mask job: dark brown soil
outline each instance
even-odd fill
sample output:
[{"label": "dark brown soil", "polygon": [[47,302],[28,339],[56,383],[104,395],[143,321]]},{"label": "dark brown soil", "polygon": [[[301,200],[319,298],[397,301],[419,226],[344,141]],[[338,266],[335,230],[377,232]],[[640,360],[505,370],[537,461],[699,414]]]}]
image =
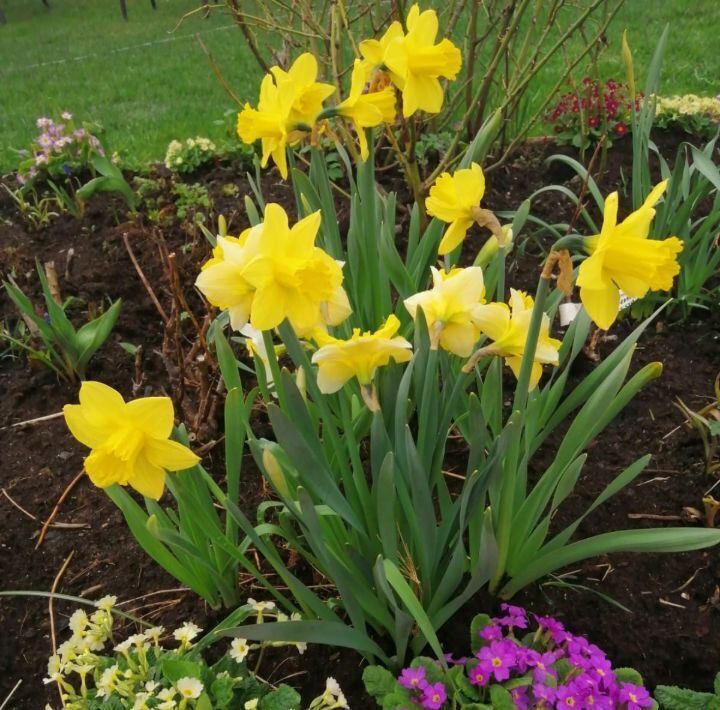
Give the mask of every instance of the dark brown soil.
[{"label": "dark brown soil", "polygon": [[[76,386],[60,382],[46,369],[33,368],[23,356],[0,359],[0,546],[0,577],[3,589],[49,591],[55,585],[58,592],[96,598],[110,592],[129,602],[122,608],[171,627],[190,619],[209,629],[217,615],[144,556],[108,498],[83,477],[62,505],[57,521],[84,527],[51,529],[37,550],[38,532],[64,490],[81,470],[84,451],[69,435],[61,417],[9,429],[12,424],[60,412],[64,404],[76,400]],[[93,199],[81,220],[63,216],[41,231],[28,230],[7,199],[0,196],[0,269],[3,279],[11,274],[38,302],[34,260],[55,261],[63,294],[86,302],[79,312],[122,296],[124,304],[117,327],[90,367],[88,376],[114,386],[126,396],[169,393],[186,423],[195,423],[196,447],[203,447],[207,468],[222,478],[222,446],[214,447],[217,426],[211,405],[203,411],[205,387],[218,381],[211,368],[177,366],[195,338],[191,322],[166,330],[132,264],[123,240],[124,234],[167,315],[172,313],[172,289],[167,277],[167,253],[175,253],[176,274],[200,323],[206,310],[190,286],[209,249],[198,229],[172,220],[172,207],[165,209],[169,221],[159,229],[145,218],[127,224],[122,206],[111,198]],[[552,613],[605,649],[616,664],[636,666],[650,685],[672,682],[707,689],[720,665],[720,570],[717,550],[675,555],[616,555],[577,566],[564,581],[584,584],[631,609],[628,614],[587,591],[550,586],[547,580],[524,591],[516,600],[537,613]],[[720,366],[720,316],[717,312],[680,323],[658,321],[639,343],[635,367],[654,360],[663,361],[664,375],[645,389],[593,445],[581,482],[562,508],[558,525],[576,518],[615,474],[645,452],[654,454],[649,468],[636,482],[597,511],[581,527],[582,536],[629,527],[685,523],[684,507],[702,508],[701,496],[715,481],[703,472],[701,447],[695,436],[679,427],[683,419],[674,404],[678,396],[695,408],[706,402]],[[4,596],[0,601],[0,700],[21,680],[10,707],[35,709],[58,701],[53,689],[42,684],[51,638],[47,599]],[[572,174],[556,166],[547,169],[542,160],[555,149],[541,142],[527,146],[508,164],[491,175],[486,205],[497,210],[512,208],[543,184],[572,180]],[[370,707],[361,690],[359,659],[350,653],[311,647],[299,664],[294,659],[266,672],[274,682],[294,672],[293,682],[307,699],[319,691],[327,675],[334,675],[345,689],[353,708]],[[238,171],[220,167],[197,177],[214,197],[214,214],[225,213],[233,233],[245,226],[241,199],[250,190]],[[461,654],[467,647],[469,618],[497,603],[480,596],[443,630],[447,650]],[[621,171],[629,175],[631,145],[619,140],[609,155],[602,189],[616,189]],[[532,242],[514,263],[508,282],[532,288],[540,262],[531,254],[542,246]],[[248,457],[241,503],[249,511],[267,494]],[[566,201],[548,195],[533,206],[534,212],[554,222],[573,214]],[[294,207],[291,191],[271,173],[264,186],[266,197]],[[65,638],[67,615],[75,605],[56,601],[53,615],[58,643]],[[664,155],[674,155],[678,136],[661,134],[657,140]],[[4,292],[0,292],[0,316],[10,322],[17,316]],[[140,370],[120,342],[144,346]],[[683,521],[672,523],[628,516],[683,516]],[[75,251],[69,275],[63,274],[69,249]],[[238,196],[227,196],[229,183],[239,186]],[[615,330],[621,336],[630,327],[622,322]],[[538,470],[549,451],[539,452]]]}]

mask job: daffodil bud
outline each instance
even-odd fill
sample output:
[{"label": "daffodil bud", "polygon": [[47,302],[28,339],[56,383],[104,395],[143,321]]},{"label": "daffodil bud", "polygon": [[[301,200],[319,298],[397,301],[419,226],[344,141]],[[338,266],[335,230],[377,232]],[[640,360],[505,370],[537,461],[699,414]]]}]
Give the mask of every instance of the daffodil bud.
[{"label": "daffodil bud", "polygon": [[493,235],[488,238],[483,246],[478,253],[473,263],[473,266],[484,268],[490,263],[497,253],[499,249],[499,240]]},{"label": "daffodil bud", "polygon": [[632,54],[627,38],[627,30],[623,31],[621,46],[622,59],[625,66],[626,73],[630,96],[633,101],[636,95],[635,84],[634,66]]},{"label": "daffodil bud", "polygon": [[159,527],[157,517],[155,514],[151,514],[148,518],[146,522],[146,528],[154,538],[159,538]]},{"label": "daffodil bud", "polygon": [[225,237],[227,234],[227,222],[223,214],[218,217],[218,236]]},{"label": "daffodil bud", "polygon": [[303,399],[306,399],[306,385],[307,383],[305,369],[301,367],[296,370],[296,385]]},{"label": "daffodil bud", "polygon": [[262,461],[265,471],[279,494],[284,497],[290,497],[290,493],[286,478],[278,460],[275,456],[269,449],[265,448],[262,453]]}]

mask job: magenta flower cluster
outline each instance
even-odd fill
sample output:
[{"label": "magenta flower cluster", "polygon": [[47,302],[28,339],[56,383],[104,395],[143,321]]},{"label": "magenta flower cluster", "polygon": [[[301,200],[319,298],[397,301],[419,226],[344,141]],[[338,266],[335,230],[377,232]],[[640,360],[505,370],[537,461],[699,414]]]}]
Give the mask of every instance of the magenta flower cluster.
[{"label": "magenta flower cluster", "polygon": [[629,87],[625,84],[611,80],[601,83],[589,77],[585,77],[582,82],[582,87],[563,95],[555,106],[546,116],[547,120],[553,124],[555,132],[569,138],[584,128],[584,132],[597,136],[604,134],[622,136],[628,132],[633,100],[635,104],[635,111],[639,110],[642,97],[642,92],[633,98],[629,94]]},{"label": "magenta flower cluster", "polygon": [[[446,655],[447,664],[463,666],[469,683],[481,692],[493,685],[524,679],[523,684],[511,683],[510,693],[515,707],[521,710],[537,709],[588,710],[642,710],[654,704],[645,687],[618,679],[605,653],[585,638],[569,633],[559,621],[550,617],[530,616],[520,607],[502,604],[503,615],[492,619],[479,631],[480,647],[473,657],[456,659]],[[428,683],[425,667],[404,668],[397,681],[409,691],[414,707],[437,710],[449,707],[446,703],[450,689],[442,682]]]},{"label": "magenta flower cluster", "polygon": [[29,151],[24,151],[29,157],[21,163],[16,176],[19,184],[24,187],[40,175],[46,173],[53,177],[64,175],[68,176],[88,161],[91,154],[105,155],[98,138],[85,128],[76,126],[71,113],[62,111],[59,122],[45,116],[35,120],[39,135],[33,140]]}]

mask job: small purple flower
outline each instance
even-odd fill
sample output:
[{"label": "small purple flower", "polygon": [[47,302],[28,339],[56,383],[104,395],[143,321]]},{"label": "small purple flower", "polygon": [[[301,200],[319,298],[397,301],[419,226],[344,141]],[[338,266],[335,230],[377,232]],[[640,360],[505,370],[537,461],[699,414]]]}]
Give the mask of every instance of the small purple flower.
[{"label": "small purple flower", "polygon": [[499,626],[494,623],[491,623],[483,628],[479,633],[480,637],[486,640],[491,641],[495,641],[503,639],[503,634],[502,630]]},{"label": "small purple flower", "polygon": [[641,710],[652,706],[653,702],[648,692],[644,687],[622,681],[618,699],[622,702],[626,703],[627,710]]},{"label": "small purple flower", "polygon": [[562,623],[551,617],[536,616],[536,621],[541,628],[550,633],[551,637],[556,644],[561,643],[566,640],[566,632]]},{"label": "small purple flower", "polygon": [[569,709],[579,710],[583,705],[583,698],[582,694],[575,684],[571,682],[567,685],[558,687],[556,694],[556,708],[564,710]]},{"label": "small purple flower", "polygon": [[16,175],[16,179],[19,185],[23,186],[25,185],[27,181],[25,177],[22,174],[18,173]]},{"label": "small purple flower", "polygon": [[468,659],[465,657],[461,657],[455,660],[452,653],[446,653],[444,656],[446,663],[453,665],[465,665]]},{"label": "small purple flower", "polygon": [[422,707],[428,710],[439,710],[443,705],[447,699],[447,695],[445,687],[442,682],[431,684],[427,684],[423,690],[421,702]]},{"label": "small purple flower", "polygon": [[533,666],[535,662],[540,656],[541,654],[534,650],[523,646],[518,646],[516,650],[515,663],[517,671],[521,674],[523,674],[527,671],[529,667]]},{"label": "small purple flower", "polygon": [[536,701],[543,701],[549,704],[554,702],[556,696],[556,692],[555,688],[545,686],[541,684],[533,684],[533,695]]},{"label": "small purple flower", "polygon": [[494,641],[487,647],[481,648],[477,655],[481,662],[488,663],[492,669],[492,673],[495,679],[500,682],[508,679],[515,662],[517,645],[509,639],[504,641]]},{"label": "small purple flower", "polygon": [[510,691],[513,702],[515,706],[518,710],[527,710],[530,706],[530,700],[527,686],[523,686],[514,689]]},{"label": "small purple flower", "polygon": [[500,607],[502,611],[511,616],[523,617],[524,618],[526,617],[526,613],[523,608],[515,605],[511,605],[506,603],[501,603]]},{"label": "small purple flower", "polygon": [[578,655],[586,653],[590,645],[586,638],[580,636],[568,635],[567,640],[567,645],[568,655]]},{"label": "small purple flower", "polygon": [[606,687],[614,682],[611,663],[602,655],[593,654],[588,660],[588,664],[584,668],[591,674],[602,687]]},{"label": "small purple flower", "polygon": [[54,124],[51,119],[46,117],[41,117],[36,120],[36,127],[39,129],[45,128]]},{"label": "small purple flower", "polygon": [[428,684],[426,679],[425,668],[421,666],[417,668],[407,668],[403,669],[398,680],[399,683],[408,690],[423,690]]},{"label": "small purple flower", "polygon": [[481,662],[468,671],[468,676],[471,684],[483,687],[488,684],[492,675],[492,666],[485,662]]},{"label": "small purple flower", "polygon": [[535,683],[544,683],[549,675],[557,679],[557,672],[554,668],[553,665],[557,659],[556,655],[551,652],[546,652],[533,659],[530,660],[530,664],[533,668],[532,676]]}]

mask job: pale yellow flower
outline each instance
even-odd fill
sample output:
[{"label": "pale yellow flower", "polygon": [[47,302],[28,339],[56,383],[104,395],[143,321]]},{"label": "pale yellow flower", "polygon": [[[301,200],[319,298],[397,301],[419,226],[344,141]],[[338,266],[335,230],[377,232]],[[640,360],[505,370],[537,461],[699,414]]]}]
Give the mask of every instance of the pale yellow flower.
[{"label": "pale yellow flower", "polygon": [[195,699],[199,698],[203,690],[203,684],[198,678],[183,677],[176,682],[175,686],[180,696],[185,699]]},{"label": "pale yellow flower", "polygon": [[480,330],[474,315],[476,307],[483,302],[485,291],[482,269],[475,267],[455,269],[447,274],[432,267],[433,286],[430,290],[419,293],[405,299],[404,303],[411,316],[415,319],[420,308],[426,320],[432,344],[438,343],[441,348],[462,357],[469,357],[480,336]]},{"label": "pale yellow flower", "polygon": [[320,330],[313,336],[319,347],[312,357],[312,363],[319,365],[318,385],[322,393],[332,393],[341,389],[343,385],[355,376],[362,386],[370,384],[377,369],[393,361],[397,363],[408,362],[411,358],[411,344],[402,337],[396,336],[400,323],[396,316],[390,315],[384,324],[375,332],[362,332],[358,329],[354,329],[352,337],[346,340],[335,338]]},{"label": "pale yellow flower", "polygon": [[[523,292],[512,289],[508,307],[506,303],[492,303],[478,306],[475,310],[475,319],[481,329],[493,342],[482,348],[480,352],[504,358],[506,363],[512,370],[516,377],[519,377],[522,360],[525,352],[528,333],[534,303],[532,298]],[[543,314],[538,341],[534,356],[529,385],[530,389],[534,388],[540,380],[543,364],[558,365],[560,341],[549,336],[550,323],[547,314]]]}]

